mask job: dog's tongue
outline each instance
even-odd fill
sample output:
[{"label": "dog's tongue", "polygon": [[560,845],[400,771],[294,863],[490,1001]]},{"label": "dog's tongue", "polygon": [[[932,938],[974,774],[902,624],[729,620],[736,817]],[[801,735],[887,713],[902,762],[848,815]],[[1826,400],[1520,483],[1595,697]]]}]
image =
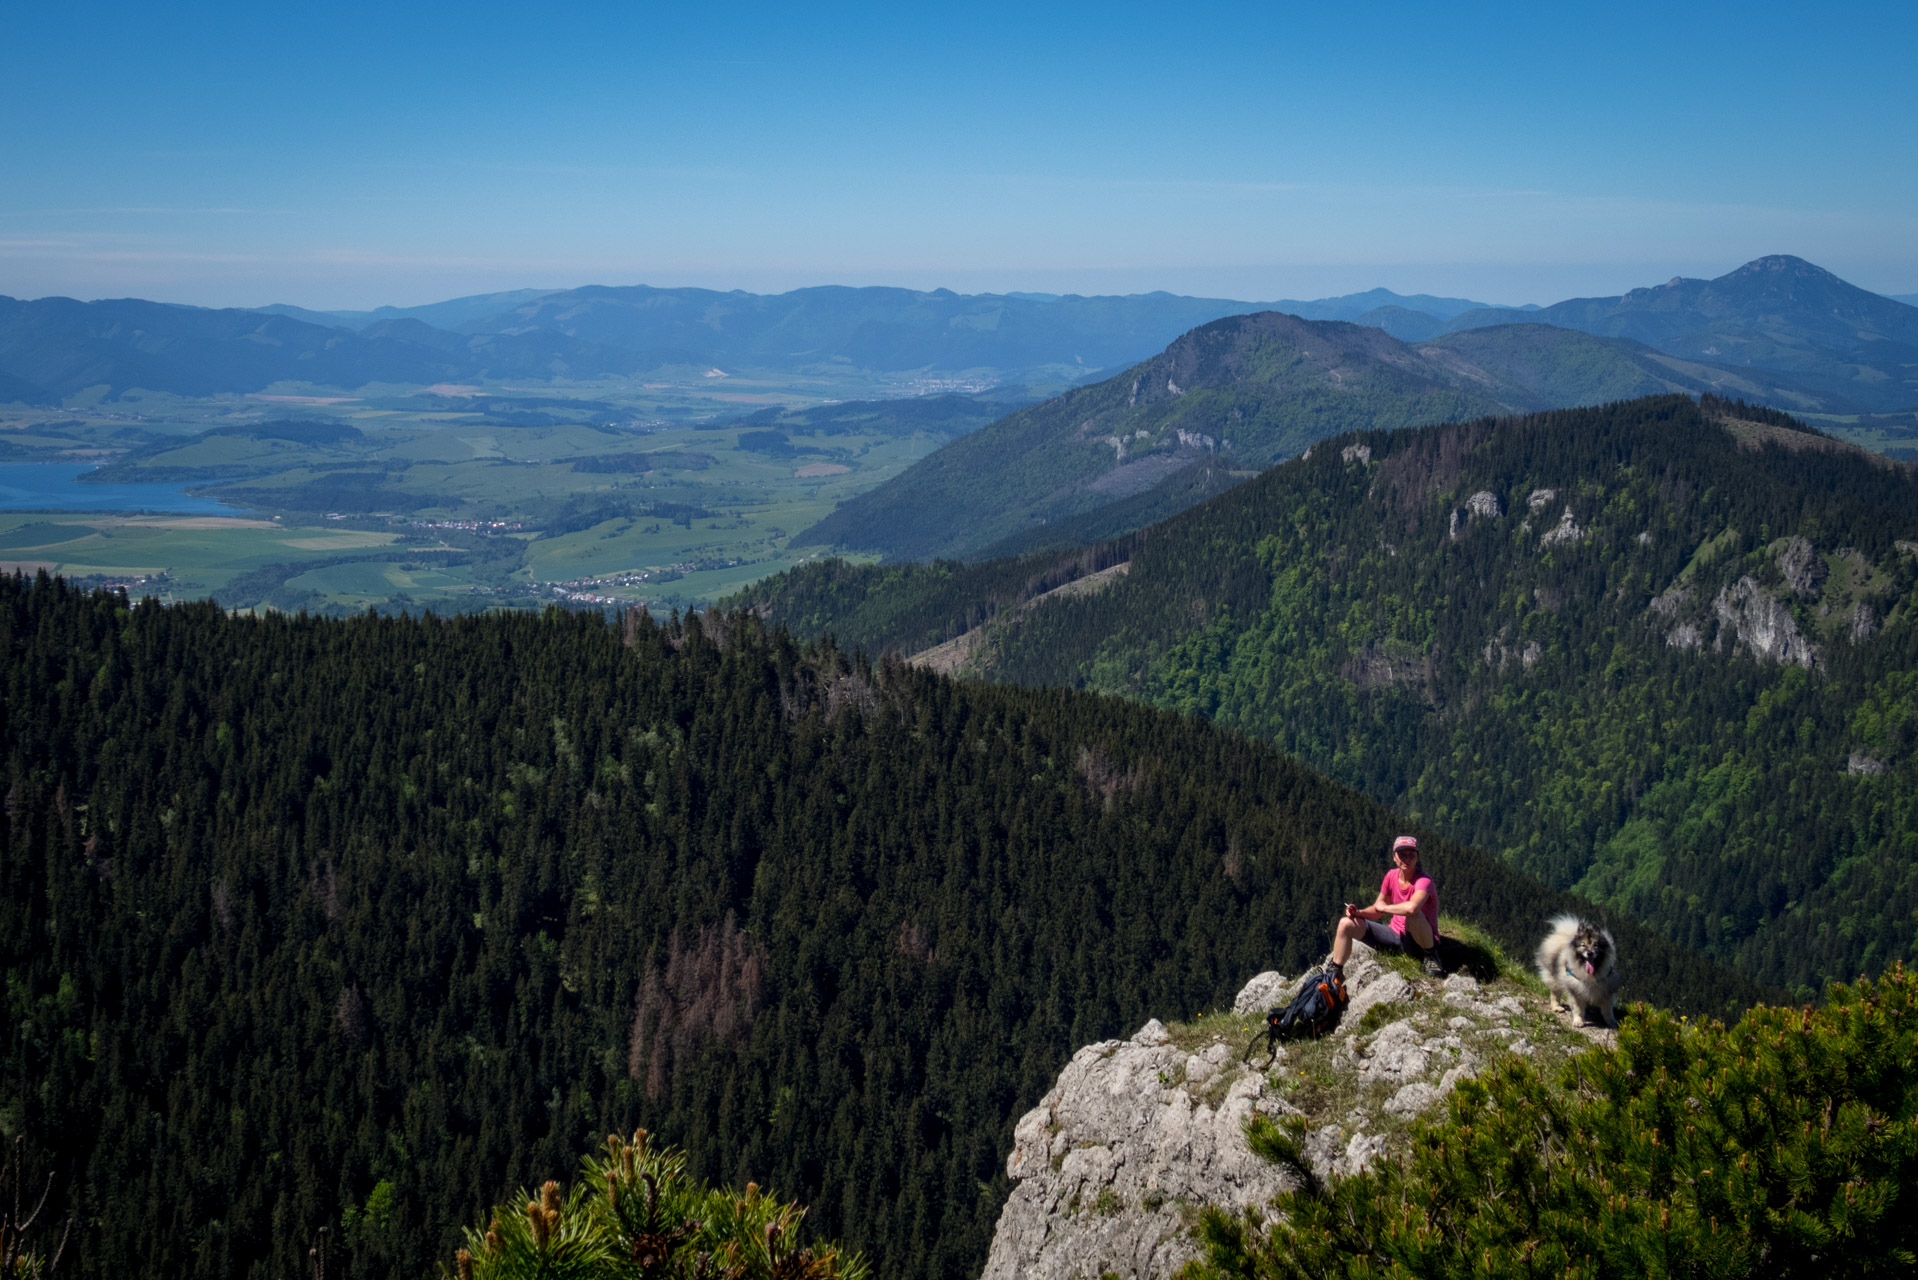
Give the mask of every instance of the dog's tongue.
[{"label": "dog's tongue", "polygon": [[1593,963],[1589,961],[1584,961],[1584,968],[1589,976],[1595,976],[1595,967]]}]

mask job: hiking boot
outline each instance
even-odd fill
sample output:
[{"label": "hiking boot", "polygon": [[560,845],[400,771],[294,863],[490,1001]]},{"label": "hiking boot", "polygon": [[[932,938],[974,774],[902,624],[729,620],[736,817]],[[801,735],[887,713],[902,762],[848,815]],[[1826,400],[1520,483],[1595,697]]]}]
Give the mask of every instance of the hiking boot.
[{"label": "hiking boot", "polygon": [[1422,959],[1422,970],[1428,977],[1437,978],[1444,978],[1446,975],[1443,967],[1434,954],[1427,952]]}]

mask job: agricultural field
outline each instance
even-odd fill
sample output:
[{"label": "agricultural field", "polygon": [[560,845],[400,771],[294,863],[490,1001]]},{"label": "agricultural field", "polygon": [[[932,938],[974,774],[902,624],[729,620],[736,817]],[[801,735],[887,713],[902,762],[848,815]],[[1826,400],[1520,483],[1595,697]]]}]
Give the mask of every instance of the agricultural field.
[{"label": "agricultural field", "polygon": [[324,562],[340,558],[375,555],[400,542],[397,533],[288,526],[277,520],[198,515],[121,515],[72,512],[0,513],[0,571],[34,573],[42,570],[70,578],[124,587],[136,595],[154,594],[169,602],[203,597],[225,587],[232,578],[276,562]]},{"label": "agricultural field", "polygon": [[1801,416],[1821,430],[1864,448],[1908,462],[1918,461],[1918,410],[1899,413],[1881,414],[1824,415],[1806,414]]},{"label": "agricultural field", "polygon": [[[176,600],[213,596],[229,607],[344,613],[373,608],[467,610],[557,602],[586,607],[643,603],[658,611],[695,606],[818,553],[787,553],[788,538],[954,437],[986,424],[1027,398],[1023,393],[899,395],[910,386],[697,376],[671,384],[498,387],[368,388],[349,396],[317,388],[276,388],[272,395],[187,398],[131,392],[110,403],[44,410],[0,406],[0,459],[15,478],[46,462],[94,467],[59,500],[68,510],[0,513],[0,565],[10,570],[54,572]],[[84,510],[90,481],[104,494],[173,492],[224,504],[226,515]]]}]

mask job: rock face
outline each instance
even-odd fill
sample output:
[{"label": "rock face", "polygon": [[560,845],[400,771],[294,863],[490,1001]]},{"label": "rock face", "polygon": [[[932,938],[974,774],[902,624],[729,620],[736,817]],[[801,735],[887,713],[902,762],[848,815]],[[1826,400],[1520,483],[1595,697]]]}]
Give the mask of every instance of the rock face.
[{"label": "rock face", "polygon": [[1439,982],[1394,971],[1361,949],[1345,970],[1352,1000],[1338,1028],[1324,1039],[1283,1044],[1273,1060],[1246,1067],[1241,1057],[1265,1010],[1288,1002],[1298,981],[1267,971],[1248,982],[1233,1004],[1236,1012],[1173,1031],[1152,1019],[1131,1038],[1086,1046],[1073,1057],[1043,1100],[1017,1124],[1007,1170],[1016,1183],[999,1220],[982,1280],[1167,1280],[1197,1253],[1190,1232],[1197,1207],[1259,1212],[1292,1183],[1290,1175],[1251,1154],[1242,1129],[1252,1115],[1304,1117],[1303,1153],[1319,1177],[1347,1177],[1402,1148],[1409,1123],[1433,1111],[1456,1084],[1502,1054],[1562,1053],[1613,1033],[1580,1034],[1553,1021],[1541,1000],[1523,1001],[1461,973]]},{"label": "rock face", "polygon": [[1817,662],[1816,650],[1802,635],[1789,609],[1767,593],[1749,575],[1720,590],[1712,608],[1723,626],[1717,642],[1722,645],[1728,632],[1736,642],[1762,660],[1811,667]]},{"label": "rock face", "polygon": [[1098,1277],[1110,1273],[1129,1279],[1169,1276],[1196,1253],[1187,1236],[1184,1209],[1196,1203],[1248,1208],[1261,1205],[1288,1185],[1277,1169],[1250,1153],[1244,1137],[1243,1124],[1255,1110],[1276,1115],[1293,1109],[1269,1087],[1263,1073],[1243,1069],[1229,1043],[1192,1053],[1171,1045],[1155,1019],[1128,1041],[1107,1041],[1080,1049],[1041,1103],[1018,1123],[1007,1173],[1019,1181],[1002,1212],[984,1273],[985,1280]]},{"label": "rock face", "polygon": [[1248,982],[1235,999],[1233,1010],[1235,1014],[1244,1017],[1263,1015],[1270,1008],[1287,1006],[1295,993],[1285,976],[1274,971],[1267,971],[1256,976]]},{"label": "rock face", "polygon": [[1572,508],[1568,505],[1563,511],[1558,525],[1544,533],[1540,538],[1541,548],[1561,543],[1575,543],[1584,537],[1585,530],[1577,524]]},{"label": "rock face", "polygon": [[1454,509],[1450,518],[1450,536],[1454,541],[1459,538],[1468,521],[1480,519],[1497,519],[1503,516],[1503,507],[1498,497],[1489,491],[1479,491],[1471,495],[1462,507]]},{"label": "rock face", "polygon": [[1829,574],[1829,569],[1824,559],[1818,555],[1810,542],[1802,537],[1795,536],[1784,540],[1779,546],[1775,554],[1780,571],[1790,589],[1797,594],[1815,596]]},{"label": "rock face", "polygon": [[[1283,1045],[1270,1067],[1255,1056],[1257,1071],[1241,1064],[1243,1045],[1219,1040],[1193,1051],[1174,1044],[1155,1018],[1130,1039],[1085,1046],[1074,1056],[1040,1104],[1017,1124],[1007,1173],[1018,1182],[1001,1215],[982,1280],[1088,1280],[1109,1274],[1128,1280],[1168,1277],[1196,1253],[1189,1237],[1188,1210],[1206,1204],[1236,1209],[1257,1208],[1291,1185],[1286,1174],[1250,1153],[1243,1128],[1254,1111],[1275,1116],[1298,1112],[1272,1085],[1272,1075],[1287,1056]],[[1410,1000],[1413,984],[1361,954],[1348,967],[1348,992],[1354,996],[1336,1035],[1350,1037],[1369,1007]],[[1356,1133],[1347,1141],[1334,1124],[1312,1134],[1307,1153],[1324,1173],[1356,1172],[1384,1149],[1383,1140]],[[1273,971],[1248,981],[1233,1006],[1251,1018],[1290,1000],[1292,983]]]}]

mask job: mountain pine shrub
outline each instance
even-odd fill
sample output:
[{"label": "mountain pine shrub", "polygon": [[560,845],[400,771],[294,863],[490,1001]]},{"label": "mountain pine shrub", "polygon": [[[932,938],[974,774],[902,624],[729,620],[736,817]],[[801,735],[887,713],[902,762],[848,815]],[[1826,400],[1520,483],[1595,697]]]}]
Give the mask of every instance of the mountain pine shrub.
[{"label": "mountain pine shrub", "polygon": [[1730,1027],[1638,1007],[1620,1029],[1616,1051],[1593,1049],[1547,1074],[1516,1057],[1456,1089],[1445,1117],[1417,1128],[1407,1157],[1333,1184],[1316,1178],[1301,1158],[1301,1132],[1259,1117],[1247,1129],[1255,1152],[1293,1168],[1300,1182],[1264,1221],[1207,1210],[1198,1226],[1203,1253],[1181,1280],[1318,1276],[1727,1277],[1910,1275],[1918,1254],[1918,981],[1899,965],[1876,982],[1832,986],[1823,1010],[1756,1007]]},{"label": "mountain pine shrub", "polygon": [[567,1191],[548,1180],[535,1198],[521,1191],[518,1203],[495,1207],[486,1230],[466,1230],[467,1246],[456,1253],[456,1280],[866,1280],[869,1271],[861,1258],[831,1245],[801,1245],[797,1232],[806,1209],[768,1196],[750,1182],[743,1197],[689,1177],[682,1152],[650,1144],[643,1128],[629,1141],[609,1135],[606,1156],[585,1158],[582,1177]]}]

